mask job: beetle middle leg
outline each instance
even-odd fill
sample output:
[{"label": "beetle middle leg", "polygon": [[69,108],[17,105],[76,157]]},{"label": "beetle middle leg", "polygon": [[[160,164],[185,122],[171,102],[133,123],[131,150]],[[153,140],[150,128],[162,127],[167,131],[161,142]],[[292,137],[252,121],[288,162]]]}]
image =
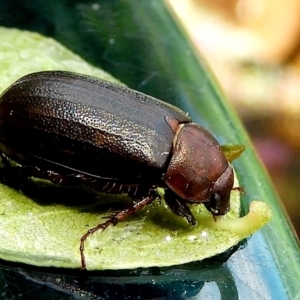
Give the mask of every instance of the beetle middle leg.
[{"label": "beetle middle leg", "polygon": [[97,231],[100,230],[104,231],[107,227],[112,226],[114,226],[120,222],[124,220],[138,211],[142,209],[146,206],[152,203],[158,196],[156,190],[150,190],[147,196],[142,198],[139,200],[135,201],[135,203],[131,206],[119,212],[112,214],[107,221],[101,223],[94,227],[90,229],[81,237],[80,242],[80,248],[81,262],[81,266],[83,270],[86,269],[86,262],[84,252],[85,241],[86,241],[88,237]]}]

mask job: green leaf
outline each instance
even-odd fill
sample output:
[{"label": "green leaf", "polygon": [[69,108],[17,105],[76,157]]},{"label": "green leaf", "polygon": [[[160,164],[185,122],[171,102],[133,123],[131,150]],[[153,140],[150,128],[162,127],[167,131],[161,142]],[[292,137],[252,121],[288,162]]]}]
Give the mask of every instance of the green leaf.
[{"label": "green leaf", "polygon": [[[199,224],[192,228],[179,217],[170,212],[163,202],[156,201],[154,204],[127,220],[102,232],[98,231],[87,240],[85,251],[88,270],[111,269],[123,269],[153,266],[169,266],[203,259],[224,252],[263,226],[271,217],[270,208],[263,202],[253,202],[247,215],[239,219],[240,207],[240,192],[233,189],[231,197],[231,210],[226,216],[218,217],[216,223],[208,211],[201,205],[194,206],[192,210]],[[128,203],[128,199],[123,196],[94,195],[87,191],[62,188],[40,181],[28,182],[31,195],[38,191],[41,195],[30,198],[10,187],[0,184],[1,207],[0,212],[0,259],[40,266],[49,266],[69,268],[80,268],[79,239],[88,229],[95,226],[107,216],[115,211],[117,203]],[[5,89],[8,85],[21,76],[34,71],[55,69],[76,71],[114,81],[117,81],[104,72],[91,66],[53,40],[31,33],[10,29],[0,28],[0,40],[3,45],[0,49],[1,60],[0,65],[1,77],[6,79],[1,82],[1,90]],[[55,196],[55,192],[65,199],[60,203]],[[83,201],[78,205],[78,195]],[[47,197],[40,196],[46,193]]]}]

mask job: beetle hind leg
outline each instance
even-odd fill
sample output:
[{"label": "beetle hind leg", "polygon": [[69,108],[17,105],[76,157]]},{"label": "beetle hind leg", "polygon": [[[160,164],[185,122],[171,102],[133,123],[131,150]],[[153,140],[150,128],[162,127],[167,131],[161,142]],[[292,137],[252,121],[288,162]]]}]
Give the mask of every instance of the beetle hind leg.
[{"label": "beetle hind leg", "polygon": [[153,202],[157,197],[157,193],[156,190],[149,190],[148,188],[148,195],[143,197],[138,200],[135,201],[133,205],[119,212],[115,213],[108,217],[109,218],[105,222],[101,223],[94,227],[90,229],[81,237],[80,242],[80,249],[79,247],[81,258],[81,265],[82,269],[86,269],[86,262],[84,253],[85,243],[88,237],[97,231],[101,230],[104,231],[107,227],[112,226],[114,226],[125,219],[134,214]]}]

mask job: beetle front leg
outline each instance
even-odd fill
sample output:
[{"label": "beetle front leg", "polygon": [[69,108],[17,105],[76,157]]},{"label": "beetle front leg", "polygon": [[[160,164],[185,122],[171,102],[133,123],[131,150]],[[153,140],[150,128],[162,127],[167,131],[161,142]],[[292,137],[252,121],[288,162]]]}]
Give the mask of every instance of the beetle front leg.
[{"label": "beetle front leg", "polygon": [[153,193],[151,193],[146,197],[134,203],[134,205],[110,216],[108,220],[104,222],[99,224],[93,228],[90,229],[81,237],[80,242],[80,249],[79,247],[81,258],[81,266],[83,270],[86,269],[86,262],[84,252],[85,241],[86,241],[88,237],[94,233],[99,230],[104,230],[108,227],[110,226],[114,226],[125,219],[144,208],[146,206],[150,204],[156,199],[157,194],[154,190]]},{"label": "beetle front leg", "polygon": [[166,189],[165,194],[165,201],[171,210],[171,211],[180,216],[186,218],[189,224],[194,225],[196,225],[196,220],[194,216],[187,205],[186,201],[183,199],[179,197],[173,192],[169,189]]}]

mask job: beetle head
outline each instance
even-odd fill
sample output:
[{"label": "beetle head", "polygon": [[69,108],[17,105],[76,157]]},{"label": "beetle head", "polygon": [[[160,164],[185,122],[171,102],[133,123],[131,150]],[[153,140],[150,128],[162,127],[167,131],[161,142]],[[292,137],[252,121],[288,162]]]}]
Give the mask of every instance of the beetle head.
[{"label": "beetle head", "polygon": [[194,123],[180,124],[176,119],[166,118],[166,121],[173,130],[175,134],[173,145],[173,153],[168,167],[164,177],[164,180],[168,187],[176,193],[176,194],[190,203],[203,203],[210,212],[214,215],[223,215],[227,213],[229,209],[229,199],[233,184],[233,170],[225,156],[217,140],[206,130],[202,127]]},{"label": "beetle head", "polygon": [[229,164],[228,167],[224,173],[218,178],[216,182],[214,182],[211,192],[210,200],[209,201],[204,203],[205,207],[214,215],[216,216],[220,215],[224,215],[229,211],[230,207],[230,193],[232,189],[233,183],[233,172],[232,168]]}]

